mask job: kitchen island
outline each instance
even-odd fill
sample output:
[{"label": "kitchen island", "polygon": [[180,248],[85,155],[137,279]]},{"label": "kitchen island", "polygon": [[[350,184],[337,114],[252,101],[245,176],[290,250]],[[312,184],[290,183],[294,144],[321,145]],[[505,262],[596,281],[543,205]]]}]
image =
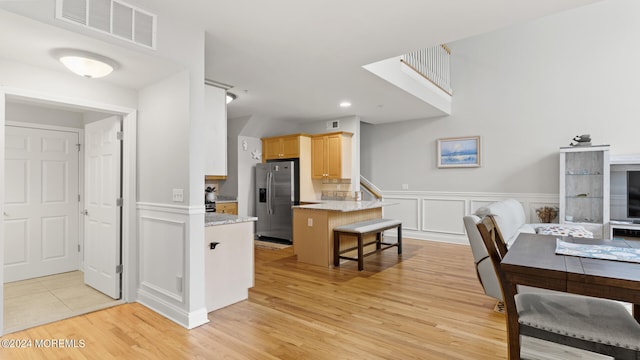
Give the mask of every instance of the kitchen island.
[{"label": "kitchen island", "polygon": [[248,298],[248,289],[254,286],[254,223],[258,218],[213,212],[205,214],[205,288],[207,313]]},{"label": "kitchen island", "polygon": [[[293,248],[298,261],[311,264],[329,267],[333,265],[333,229],[338,226],[344,225],[367,220],[382,218],[382,207],[394,204],[377,201],[320,201],[322,202],[295,206],[293,208]],[[353,239],[347,239],[341,243],[341,248],[353,247],[356,240],[354,236]]]}]

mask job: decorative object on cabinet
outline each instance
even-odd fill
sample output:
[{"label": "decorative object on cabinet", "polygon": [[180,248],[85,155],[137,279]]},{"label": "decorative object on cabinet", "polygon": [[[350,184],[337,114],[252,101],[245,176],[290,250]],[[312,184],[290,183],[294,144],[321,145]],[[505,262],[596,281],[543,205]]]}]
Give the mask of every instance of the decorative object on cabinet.
[{"label": "decorative object on cabinet", "polygon": [[591,138],[589,134],[585,134],[581,135],[578,135],[573,138],[571,144],[570,142],[570,146],[590,146],[592,145]]},{"label": "decorative object on cabinet", "polygon": [[561,224],[569,223],[581,225],[594,233],[594,237],[601,239],[609,235],[610,207],[610,178],[609,145],[596,145],[594,146],[580,146],[564,147],[560,149],[560,210],[559,219]]},{"label": "decorative object on cabinet", "polygon": [[437,140],[437,168],[478,167],[480,166],[481,153],[480,148],[480,136],[472,136],[468,137],[443,138]]},{"label": "decorative object on cabinet", "polygon": [[348,132],[335,132],[333,133],[319,134],[313,135],[311,139],[312,169],[312,179],[336,179],[351,178],[352,156],[351,142],[353,134]]},{"label": "decorative object on cabinet", "polygon": [[550,223],[557,217],[558,213],[558,207],[552,206],[544,206],[537,209],[536,210],[536,214],[538,218],[541,223]]},{"label": "decorative object on cabinet", "polygon": [[205,190],[205,202],[206,202],[210,203],[215,202],[216,198],[216,192],[215,194],[216,187],[207,187]]}]

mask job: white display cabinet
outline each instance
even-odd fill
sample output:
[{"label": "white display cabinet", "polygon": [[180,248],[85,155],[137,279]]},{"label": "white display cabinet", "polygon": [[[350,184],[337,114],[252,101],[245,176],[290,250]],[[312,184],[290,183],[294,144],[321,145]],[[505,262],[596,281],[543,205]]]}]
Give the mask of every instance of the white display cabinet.
[{"label": "white display cabinet", "polygon": [[560,149],[560,224],[580,225],[593,232],[596,239],[609,238],[610,200],[610,178],[609,145],[587,146],[564,147]]}]

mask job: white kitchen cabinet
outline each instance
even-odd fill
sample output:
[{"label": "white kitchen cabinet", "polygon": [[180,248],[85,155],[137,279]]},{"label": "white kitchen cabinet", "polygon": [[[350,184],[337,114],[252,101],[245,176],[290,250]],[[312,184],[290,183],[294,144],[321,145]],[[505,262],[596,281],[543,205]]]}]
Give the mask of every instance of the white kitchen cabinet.
[{"label": "white kitchen cabinet", "polygon": [[205,160],[205,175],[216,176],[227,176],[227,123],[226,100],[226,90],[210,85],[205,85],[205,132],[206,140],[205,149],[206,153]]},{"label": "white kitchen cabinet", "polygon": [[[248,289],[254,286],[254,221],[243,222],[209,226],[205,226],[205,272],[206,304],[207,312],[213,311],[248,298]],[[211,249],[211,244],[215,244],[215,248]]]}]

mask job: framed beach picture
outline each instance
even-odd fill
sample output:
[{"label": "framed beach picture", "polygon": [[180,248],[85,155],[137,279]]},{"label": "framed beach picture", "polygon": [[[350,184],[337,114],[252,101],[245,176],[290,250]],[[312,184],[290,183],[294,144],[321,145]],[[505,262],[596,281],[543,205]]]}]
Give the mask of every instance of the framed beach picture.
[{"label": "framed beach picture", "polygon": [[480,136],[471,136],[469,137],[443,138],[437,140],[437,164],[438,168],[469,167],[480,167]]}]

